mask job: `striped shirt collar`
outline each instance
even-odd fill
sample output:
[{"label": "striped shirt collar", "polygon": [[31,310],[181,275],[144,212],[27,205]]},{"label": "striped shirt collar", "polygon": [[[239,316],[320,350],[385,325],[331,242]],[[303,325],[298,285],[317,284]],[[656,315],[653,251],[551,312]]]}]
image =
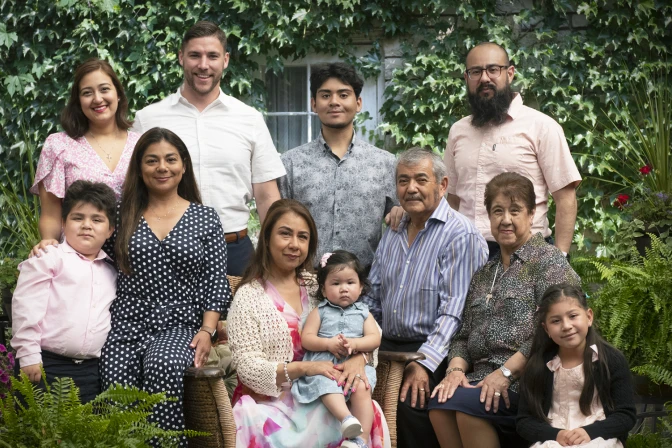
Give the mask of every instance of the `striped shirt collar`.
[{"label": "striped shirt collar", "polygon": [[[427,221],[426,228],[429,223],[436,221],[443,223],[447,222],[454,212],[445,198],[441,198],[437,207]],[[406,212],[401,220],[399,228],[401,230],[407,227],[410,221],[410,217]]]}]

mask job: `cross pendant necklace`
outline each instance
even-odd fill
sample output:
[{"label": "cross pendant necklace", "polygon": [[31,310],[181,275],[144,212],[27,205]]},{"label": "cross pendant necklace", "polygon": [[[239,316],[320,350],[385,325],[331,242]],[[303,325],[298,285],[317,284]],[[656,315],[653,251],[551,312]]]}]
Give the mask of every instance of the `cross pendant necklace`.
[{"label": "cross pendant necklace", "polygon": [[89,133],[96,143],[99,148],[105,153],[105,158],[107,159],[107,163],[110,164],[111,164],[112,160],[112,157],[110,153],[105,150],[90,130]]}]

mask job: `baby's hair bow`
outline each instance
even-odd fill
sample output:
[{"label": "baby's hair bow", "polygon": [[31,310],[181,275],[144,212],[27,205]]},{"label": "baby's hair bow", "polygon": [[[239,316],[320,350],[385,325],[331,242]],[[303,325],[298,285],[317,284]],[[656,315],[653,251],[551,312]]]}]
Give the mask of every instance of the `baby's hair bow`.
[{"label": "baby's hair bow", "polygon": [[325,267],[329,257],[333,254],[328,252],[323,255],[320,261],[320,265],[323,269]]}]

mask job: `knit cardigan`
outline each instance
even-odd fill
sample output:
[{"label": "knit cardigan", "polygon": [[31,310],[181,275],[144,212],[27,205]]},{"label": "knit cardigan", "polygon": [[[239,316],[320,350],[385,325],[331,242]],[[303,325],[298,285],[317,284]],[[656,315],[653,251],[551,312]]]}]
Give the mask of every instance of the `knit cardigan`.
[{"label": "knit cardigan", "polygon": [[[633,382],[627,361],[621,352],[608,345],[604,345],[604,349],[607,353],[611,384],[608,392],[614,402],[614,409],[610,410],[604,407],[606,419],[582,427],[592,439],[600,437],[606,440],[613,438],[619,438],[625,447],[629,430],[633,427],[636,421],[636,408],[634,402],[634,389]],[[521,436],[532,443],[558,439],[557,435],[561,429],[552,427],[550,423],[538,419],[531,414],[530,407],[521,393],[518,405],[518,414],[516,419],[517,431]],[[548,415],[552,402],[554,373],[546,368],[543,378],[537,380],[544,381],[545,389],[542,404],[544,415]],[[544,361],[548,363],[558,352],[552,352],[544,355]],[[595,368],[595,382],[607,381],[600,377],[599,370]],[[601,394],[599,398],[603,405],[607,402],[607,396]]]},{"label": "knit cardigan", "polygon": [[[293,358],[293,346],[287,323],[275,306],[271,297],[267,295],[261,283],[257,279],[242,286],[237,290],[229,311],[227,321],[227,329],[232,356],[232,363],[238,374],[240,381],[254,392],[267,396],[278,397],[282,390],[276,385],[276,373],[277,365]],[[314,276],[305,273],[303,277],[309,297],[309,311],[315,308],[319,302],[315,297],[317,283]],[[374,367],[377,360],[377,350],[374,354]]]}]

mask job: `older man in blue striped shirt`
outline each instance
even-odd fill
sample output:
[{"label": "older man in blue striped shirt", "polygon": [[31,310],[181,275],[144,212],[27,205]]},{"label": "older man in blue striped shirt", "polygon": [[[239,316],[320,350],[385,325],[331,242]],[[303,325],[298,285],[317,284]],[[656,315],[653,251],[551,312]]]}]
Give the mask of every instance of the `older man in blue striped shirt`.
[{"label": "older man in blue striped shirt", "polygon": [[398,447],[439,447],[425,405],[431,391],[445,374],[447,355],[451,339],[459,328],[466,297],[472,276],[487,260],[488,253],[486,241],[471,221],[451,208],[444,197],[448,184],[445,165],[440,157],[431,151],[420,148],[410,148],[398,158],[396,170],[396,191],[401,205],[406,213],[396,232],[390,229],[385,232],[376,252],[369,279],[372,285],[370,293],[363,299],[383,330],[382,350],[397,351],[419,351],[425,355],[425,360],[409,363],[404,371],[397,422]]}]

